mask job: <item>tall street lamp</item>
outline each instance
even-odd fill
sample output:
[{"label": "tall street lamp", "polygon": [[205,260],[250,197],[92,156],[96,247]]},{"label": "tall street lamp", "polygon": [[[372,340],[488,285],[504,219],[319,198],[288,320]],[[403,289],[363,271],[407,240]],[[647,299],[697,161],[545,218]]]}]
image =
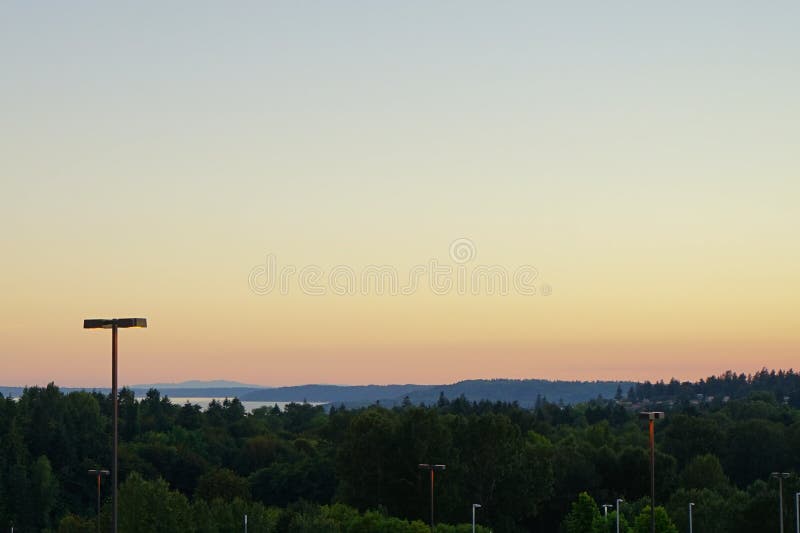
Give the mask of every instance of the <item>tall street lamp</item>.
[{"label": "tall street lamp", "polygon": [[650,465],[651,503],[651,533],[655,533],[655,452],[654,429],[654,424],[655,420],[663,418],[665,414],[664,412],[652,411],[650,412],[640,412],[638,416],[642,419],[648,420],[649,426]]},{"label": "tall street lamp", "polygon": [[692,511],[695,505],[692,501],[688,504],[688,508],[689,528],[689,533],[693,533]]},{"label": "tall street lamp", "polygon": [[418,467],[421,470],[425,470],[430,471],[430,524],[432,533],[434,529],[434,471],[443,471],[446,469],[446,465],[440,464],[419,464]]},{"label": "tall street lamp", "polygon": [[623,499],[617,497],[616,502],[616,533],[620,533],[620,503],[624,501]]},{"label": "tall street lamp", "polygon": [[796,533],[800,533],[800,492],[795,493],[796,513]]},{"label": "tall street lamp", "polygon": [[483,507],[479,504],[474,504],[476,503],[472,504],[472,533],[475,533],[476,527],[476,509]]},{"label": "tall street lamp", "polygon": [[780,515],[779,513],[780,521],[780,533],[784,533],[783,506],[783,479],[788,478],[791,474],[784,472],[772,472],[771,477],[778,479],[779,483],[779,497]]},{"label": "tall street lamp", "polygon": [[112,532],[117,533],[118,519],[118,404],[117,362],[118,328],[147,328],[147,322],[145,318],[116,318],[112,319],[84,319],[84,329],[112,329],[112,393],[113,403],[112,422],[113,430],[112,463],[111,471],[112,477]]},{"label": "tall street lamp", "polygon": [[101,480],[102,476],[107,476],[111,473],[106,469],[89,469],[87,474],[91,475],[96,476],[97,484],[97,510],[96,527],[96,531],[99,533],[99,519],[100,515],[101,491]]},{"label": "tall street lamp", "polygon": [[607,521],[607,513],[609,508],[613,507],[613,505],[611,504],[604,504],[602,505],[604,512],[604,520]]}]

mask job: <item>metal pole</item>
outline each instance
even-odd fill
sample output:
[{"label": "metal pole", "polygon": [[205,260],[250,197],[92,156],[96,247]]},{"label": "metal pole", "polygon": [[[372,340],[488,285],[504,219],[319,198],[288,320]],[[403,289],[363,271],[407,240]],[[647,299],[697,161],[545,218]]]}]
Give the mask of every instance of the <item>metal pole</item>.
[{"label": "metal pole", "polygon": [[248,518],[247,514],[244,514],[244,533],[247,533],[248,529]]},{"label": "metal pole", "polygon": [[431,513],[430,518],[431,530],[433,533],[434,529],[434,472],[433,465],[431,465],[430,476],[430,491],[431,507],[430,505]]},{"label": "metal pole", "polygon": [[113,457],[112,474],[112,529],[113,533],[117,533],[118,529],[118,428],[118,384],[117,380],[118,372],[118,326],[116,320],[112,323],[112,386],[113,408],[113,446],[112,453]]},{"label": "metal pole", "polygon": [[654,438],[654,419],[650,418],[649,423],[650,456],[651,495],[651,533],[655,533],[655,471]]},{"label": "metal pole", "polygon": [[782,479],[782,476],[779,476],[779,495],[780,515],[779,513],[780,521],[780,533],[784,533],[783,507]]},{"label": "metal pole", "polygon": [[101,474],[98,468],[97,477],[97,505],[96,528],[96,532],[99,533],[100,529],[99,519],[100,517],[100,506],[101,498],[100,500],[101,486]]},{"label": "metal pole", "polygon": [[618,499],[616,501],[616,533],[620,533],[620,512],[619,505],[621,501],[622,500]]},{"label": "metal pole", "polygon": [[692,513],[692,511],[694,504],[690,502],[689,505],[689,533],[693,533]]},{"label": "metal pole", "polygon": [[475,511],[476,509],[474,503],[472,506],[472,533],[475,533],[476,525],[475,515]]},{"label": "metal pole", "polygon": [[800,492],[797,492],[795,496],[796,496],[796,533],[800,533]]}]

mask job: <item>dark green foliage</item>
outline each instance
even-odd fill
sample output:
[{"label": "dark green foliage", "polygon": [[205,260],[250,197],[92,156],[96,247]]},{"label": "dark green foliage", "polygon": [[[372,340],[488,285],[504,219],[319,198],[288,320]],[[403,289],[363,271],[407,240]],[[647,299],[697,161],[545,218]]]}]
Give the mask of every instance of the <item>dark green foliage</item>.
[{"label": "dark green foliage", "polygon": [[239,476],[231,470],[224,468],[218,468],[210,471],[204,474],[199,478],[197,488],[196,495],[200,498],[204,499],[209,502],[219,499],[226,501],[231,501],[237,498],[247,500],[250,496],[250,488],[246,479]]},{"label": "dark green foliage", "polygon": [[[678,530],[669,517],[664,508],[660,506],[655,506],[655,531],[658,533],[678,533]],[[652,518],[651,508],[649,505],[644,507],[636,517],[634,523],[631,533],[650,533]]]},{"label": "dark green foliage", "polygon": [[564,519],[563,527],[564,533],[591,533],[594,524],[598,522],[601,515],[596,503],[592,497],[586,492],[582,492],[578,497],[577,501],[573,502],[570,511]]},{"label": "dark green foliage", "polygon": [[[693,384],[673,382],[638,385],[626,394],[615,384],[617,400],[596,399],[579,405],[554,404],[539,396],[533,410],[511,403],[469,400],[437,394],[428,408],[404,401],[394,408],[372,407],[349,409],[293,404],[284,409],[262,407],[249,415],[237,398],[212,403],[206,411],[191,405],[175,405],[154,389],[139,401],[125,388],[120,393],[121,526],[124,531],[236,531],[248,514],[248,531],[423,532],[429,519],[430,478],[418,463],[444,463],[448,469],[435,475],[437,533],[468,532],[471,504],[481,503],[477,521],[497,533],[532,531],[613,531],[615,513],[603,517],[601,505],[622,496],[621,526],[626,533],[641,531],[649,517],[649,460],[646,427],[636,418],[637,409],[667,410],[667,418],[656,425],[656,504],[663,531],[686,530],[688,502],[693,502],[696,531],[739,532],[777,529],[777,482],[767,477],[774,470],[797,472],[800,467],[800,412],[793,403],[798,377],[794,372],[763,372],[749,377],[730,374]],[[16,531],[88,532],[95,527],[96,484],[86,469],[109,466],[111,398],[97,393],[73,392],[66,395],[52,385],[27,389],[16,402],[0,396],[0,529],[14,524]],[[789,497],[800,488],[795,476],[785,482],[786,522],[793,520]],[[100,525],[108,528],[110,486],[104,479]]]}]

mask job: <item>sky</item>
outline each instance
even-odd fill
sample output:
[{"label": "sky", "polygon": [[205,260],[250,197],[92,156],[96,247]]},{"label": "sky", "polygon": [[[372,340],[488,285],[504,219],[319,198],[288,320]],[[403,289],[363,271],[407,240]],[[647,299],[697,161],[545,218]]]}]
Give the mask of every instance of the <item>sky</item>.
[{"label": "sky", "polygon": [[674,2],[339,2],[2,2],[0,19],[0,385],[108,386],[110,379],[110,333],[82,330],[83,318],[146,316],[149,326],[120,333],[120,383],[223,379],[270,385],[313,383],[444,383],[476,378],[623,379],[696,379],[731,369],[742,372],[796,366],[800,337],[800,158],[800,45],[797,2],[678,1]]}]

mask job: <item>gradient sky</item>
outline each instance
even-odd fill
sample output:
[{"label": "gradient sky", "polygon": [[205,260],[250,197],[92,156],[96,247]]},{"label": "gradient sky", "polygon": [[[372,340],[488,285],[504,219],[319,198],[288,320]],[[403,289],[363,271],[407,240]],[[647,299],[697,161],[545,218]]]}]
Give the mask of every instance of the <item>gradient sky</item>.
[{"label": "gradient sky", "polygon": [[[489,377],[607,379],[696,378],[725,371],[795,366],[800,345],[800,151],[800,2],[640,2],[18,2],[0,4],[0,384],[109,385],[110,334],[80,328],[89,317],[146,316],[151,327],[121,332],[120,379],[124,383],[224,378],[259,384],[440,382]],[[412,295],[306,295],[295,286],[287,293],[255,294],[248,286],[249,275],[273,253],[279,266],[348,266],[358,273],[370,264],[391,265],[404,277],[412,266],[434,260],[451,265],[450,242],[470,238],[478,254],[466,265],[535,266],[538,295],[437,295],[423,286]]]}]

